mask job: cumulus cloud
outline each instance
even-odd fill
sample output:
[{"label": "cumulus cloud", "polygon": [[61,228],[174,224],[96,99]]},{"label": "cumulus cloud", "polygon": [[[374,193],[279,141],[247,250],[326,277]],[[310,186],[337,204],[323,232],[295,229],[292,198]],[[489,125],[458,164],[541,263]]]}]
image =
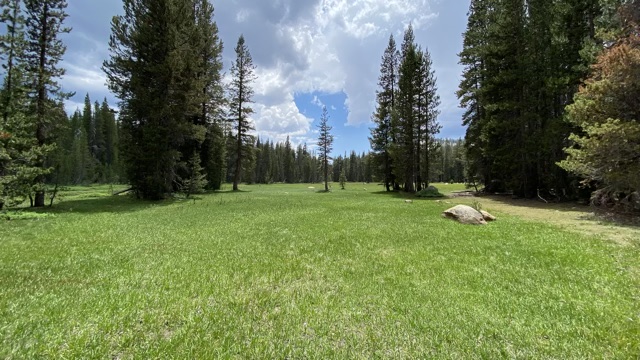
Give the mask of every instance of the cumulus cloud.
[{"label": "cumulus cloud", "polygon": [[[293,94],[316,92],[331,94],[342,92],[346,94],[345,106],[348,111],[346,125],[360,125],[369,123],[374,104],[380,57],[390,33],[399,36],[408,24],[412,23],[417,32],[426,27],[437,15],[432,9],[433,0],[284,0],[269,2],[257,0],[218,3],[218,20],[223,38],[234,39],[233,35],[243,33],[259,70],[256,88],[263,105],[271,109],[282,108],[278,111],[272,110],[273,134],[278,131],[277,124],[286,123],[277,116],[291,113],[294,108]],[[233,57],[232,47],[228,41],[226,56],[230,62]],[[298,122],[300,131],[304,130],[304,122]],[[281,128],[283,133],[288,133],[290,129]]]},{"label": "cumulus cloud", "polygon": [[[305,116],[294,100],[296,94],[319,92],[325,94],[345,93],[346,125],[358,126],[368,124],[375,105],[375,94],[381,56],[391,33],[399,44],[403,30],[409,23],[413,24],[418,40],[438,16],[433,6],[442,0],[235,0],[215,2],[215,18],[225,45],[224,59],[227,72],[235,56],[233,49],[240,34],[244,35],[256,66],[255,99],[253,119],[259,136],[280,140],[288,135],[301,141],[314,139],[312,124],[314,119]],[[70,19],[79,18],[72,23],[81,34],[70,39],[71,56],[66,57],[67,76],[64,81],[65,87],[89,92],[101,96],[108,94],[104,85],[105,79],[100,69],[103,60],[108,56],[107,47],[110,17],[123,11],[119,0],[104,0],[99,2],[72,2],[69,9]],[[314,104],[320,107],[320,99],[314,98]],[[110,94],[110,102],[115,102]]]}]

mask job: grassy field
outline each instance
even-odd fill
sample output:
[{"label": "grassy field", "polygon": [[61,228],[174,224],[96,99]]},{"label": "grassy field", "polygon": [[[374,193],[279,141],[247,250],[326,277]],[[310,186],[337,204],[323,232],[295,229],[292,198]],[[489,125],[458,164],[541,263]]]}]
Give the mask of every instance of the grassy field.
[{"label": "grassy field", "polygon": [[[75,188],[64,194],[63,201],[45,214],[21,213],[12,220],[0,220],[0,358],[202,359],[207,358],[480,358],[637,359],[640,355],[640,247],[584,235],[538,221],[530,221],[498,211],[499,220],[484,227],[463,226],[439,216],[456,199],[404,201],[405,195],[384,193],[381,186],[348,183],[347,189],[320,194],[321,185],[242,186],[243,192],[224,192],[159,203],[138,202],[126,196],[108,196],[114,189],[106,187]],[[460,186],[440,186],[445,193]]]}]

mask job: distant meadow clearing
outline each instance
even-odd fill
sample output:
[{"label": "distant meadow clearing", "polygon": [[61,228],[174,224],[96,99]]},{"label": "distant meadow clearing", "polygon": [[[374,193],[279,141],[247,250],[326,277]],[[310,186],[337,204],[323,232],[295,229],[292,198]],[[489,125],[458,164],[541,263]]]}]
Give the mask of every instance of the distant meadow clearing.
[{"label": "distant meadow clearing", "polygon": [[[110,187],[73,188],[63,194],[62,202],[42,212],[13,214],[13,220],[0,220],[0,358],[200,359],[205,358],[480,358],[637,359],[640,354],[640,248],[636,242],[624,245],[595,234],[585,235],[485,206],[499,220],[486,226],[465,226],[441,217],[441,212],[458,201],[454,199],[405,201],[408,195],[386,193],[376,184],[349,183],[343,191],[334,182],[332,193],[320,193],[321,184],[241,186],[242,192],[222,192],[157,203],[137,201],[127,196],[110,196]],[[437,185],[445,194],[461,186]]]}]

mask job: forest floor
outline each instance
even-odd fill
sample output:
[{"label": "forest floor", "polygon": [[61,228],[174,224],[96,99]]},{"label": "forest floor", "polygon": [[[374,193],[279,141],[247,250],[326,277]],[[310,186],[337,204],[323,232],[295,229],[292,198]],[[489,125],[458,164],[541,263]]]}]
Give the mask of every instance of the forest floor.
[{"label": "forest floor", "polygon": [[[119,187],[73,187],[64,192],[58,205],[34,212],[26,209],[5,213],[0,221],[0,358],[384,358],[637,358],[640,354],[640,254],[634,226],[619,226],[601,220],[589,208],[506,199],[500,197],[419,199],[399,193],[387,193],[377,184],[359,184],[327,193],[319,192],[320,184],[242,186],[240,192],[225,191],[154,203],[138,201],[126,195],[111,196]],[[498,216],[498,221],[482,227],[462,225],[441,216],[443,210],[459,202],[479,205]],[[459,185],[435,184],[446,194],[461,189]]]}]

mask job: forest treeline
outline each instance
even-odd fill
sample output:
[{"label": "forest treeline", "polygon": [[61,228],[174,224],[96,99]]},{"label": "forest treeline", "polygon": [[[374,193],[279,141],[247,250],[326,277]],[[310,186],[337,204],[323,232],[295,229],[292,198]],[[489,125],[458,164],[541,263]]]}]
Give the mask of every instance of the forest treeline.
[{"label": "forest treeline", "polygon": [[640,2],[611,0],[556,1],[544,0],[472,0],[460,60],[465,67],[458,95],[465,112],[462,123],[467,126],[465,142],[470,177],[483,183],[487,191],[512,191],[516,195],[525,197],[574,198],[581,192],[607,198],[610,205],[625,203],[636,210],[640,209],[638,154],[640,150],[639,124],[638,25]]},{"label": "forest treeline", "polygon": [[[120,126],[117,120],[116,112],[105,99],[101,102],[92,102],[91,97],[86,94],[83,109],[78,109],[66,120],[58,124],[54,142],[58,145],[51,160],[55,167],[48,176],[48,184],[71,185],[106,184],[126,183],[127,179],[119,156],[119,138]],[[247,161],[241,178],[249,184],[294,183],[316,183],[324,180],[317,149],[311,149],[305,144],[293,145],[288,137],[285,142],[275,142],[257,137],[251,147],[252,157]],[[443,181],[464,182],[463,140],[437,139],[431,170],[431,181]],[[329,181],[338,182],[343,172],[347,182],[372,182],[378,179],[375,175],[375,165],[369,153],[351,151],[334,157],[329,169]],[[225,182],[233,183],[235,159],[233,150],[237,139],[231,132],[226,135],[226,149],[224,162],[226,166],[223,177]]]},{"label": "forest treeline", "polygon": [[223,78],[222,45],[210,0],[123,0],[123,14],[112,18],[109,57],[103,64],[108,86],[119,100],[116,113],[106,101],[92,103],[88,94],[83,109],[67,117],[63,103],[73,95],[62,91],[58,81],[66,72],[59,64],[66,49],[59,36],[72,30],[65,26],[67,0],[2,0],[0,47],[3,83],[0,92],[0,207],[29,199],[33,206],[44,206],[47,192],[52,200],[58,185],[109,182],[129,183],[138,198],[158,200],[179,192],[187,194],[220,189],[225,181],[232,183],[235,191],[241,181],[252,183],[325,181],[381,181],[388,190],[419,191],[433,181],[462,181],[483,185],[487,192],[510,191],[519,196],[561,200],[591,195],[595,204],[640,211],[640,89],[640,0],[471,0],[460,63],[465,67],[457,95],[465,111],[462,121],[468,128],[464,140],[439,140],[437,80],[429,50],[417,42],[409,24],[398,47],[392,35],[382,56],[370,140],[371,154],[344,154],[331,159],[332,138],[328,112],[324,108],[317,145],[311,150],[303,144],[279,143],[257,138],[251,119],[256,72],[250,52],[242,34],[235,45],[235,59],[227,76]]}]

